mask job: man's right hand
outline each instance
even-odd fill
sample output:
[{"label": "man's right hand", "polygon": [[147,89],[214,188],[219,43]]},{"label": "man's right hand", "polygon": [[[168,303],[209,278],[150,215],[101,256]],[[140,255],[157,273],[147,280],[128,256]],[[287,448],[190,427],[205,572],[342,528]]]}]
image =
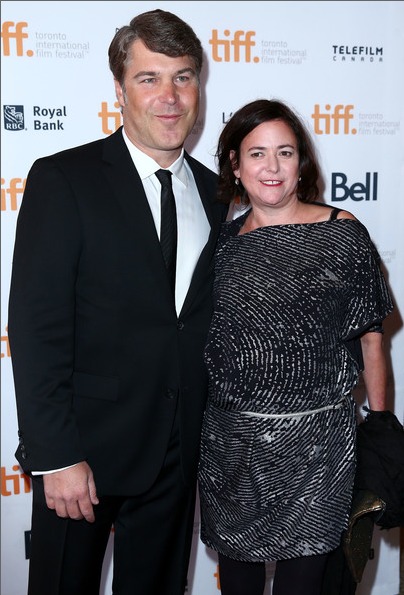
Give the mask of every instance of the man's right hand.
[{"label": "man's right hand", "polygon": [[76,520],[85,519],[89,522],[94,522],[95,518],[94,513],[93,506],[99,503],[96,493],[96,488],[92,471],[88,464],[84,461],[66,469],[43,475],[44,488],[47,506],[51,509],[55,510],[58,516],[64,518],[70,518]]}]

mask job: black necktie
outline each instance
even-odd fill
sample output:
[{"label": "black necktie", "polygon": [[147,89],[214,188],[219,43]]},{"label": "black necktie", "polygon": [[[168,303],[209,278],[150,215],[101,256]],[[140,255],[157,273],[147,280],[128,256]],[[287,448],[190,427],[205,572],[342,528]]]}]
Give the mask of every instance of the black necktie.
[{"label": "black necktie", "polygon": [[160,170],[156,171],[156,175],[161,184],[161,216],[160,241],[163,255],[169,276],[173,292],[175,292],[176,258],[177,244],[177,225],[175,199],[172,188],[171,173],[169,170]]}]

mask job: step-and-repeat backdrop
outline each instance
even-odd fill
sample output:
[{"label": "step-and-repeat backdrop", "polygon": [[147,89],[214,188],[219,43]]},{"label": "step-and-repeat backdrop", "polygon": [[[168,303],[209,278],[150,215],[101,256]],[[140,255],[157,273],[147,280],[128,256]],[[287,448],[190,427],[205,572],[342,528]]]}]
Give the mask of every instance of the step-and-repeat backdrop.
[{"label": "step-and-repeat backdrop", "polygon": [[[205,48],[204,90],[199,118],[187,146],[194,156],[215,170],[214,150],[223,124],[241,105],[257,98],[279,98],[288,102],[302,115],[314,136],[323,169],[325,202],[350,210],[367,226],[379,251],[397,308],[386,324],[386,345],[389,363],[389,406],[403,422],[404,384],[402,313],[404,309],[403,241],[404,201],[404,2],[388,1],[273,1],[243,2],[199,1],[180,2],[76,1],[2,1],[1,22],[2,100],[1,129],[2,150],[1,205],[2,254],[1,353],[1,506],[1,595],[23,595],[26,591],[29,552],[31,495],[30,481],[13,458],[17,442],[17,425],[10,353],[7,332],[7,307],[15,227],[28,170],[35,158],[111,134],[122,123],[106,52],[117,27],[127,24],[135,14],[160,7],[176,13],[193,27]],[[357,595],[396,595],[399,591],[400,529],[382,531],[376,527],[372,545],[375,557],[368,563]],[[195,516],[194,539],[187,591],[190,595],[215,595],[218,591],[216,558],[199,541],[199,515]],[[112,572],[111,552],[113,533],[105,562],[102,595],[109,595]],[[268,564],[268,594],[274,565]],[[358,387],[358,400],[363,400],[363,387]]]}]

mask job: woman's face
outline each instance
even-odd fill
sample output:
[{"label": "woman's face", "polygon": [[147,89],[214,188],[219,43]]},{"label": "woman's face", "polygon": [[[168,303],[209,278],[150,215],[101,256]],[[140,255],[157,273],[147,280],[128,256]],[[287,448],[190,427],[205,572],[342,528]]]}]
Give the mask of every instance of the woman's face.
[{"label": "woman's face", "polygon": [[240,152],[238,168],[234,170],[235,176],[240,179],[247,193],[252,207],[279,206],[284,206],[291,201],[297,200],[296,190],[299,176],[299,155],[297,147],[297,140],[293,131],[286,123],[280,120],[272,120],[259,125],[244,138],[240,146]]}]

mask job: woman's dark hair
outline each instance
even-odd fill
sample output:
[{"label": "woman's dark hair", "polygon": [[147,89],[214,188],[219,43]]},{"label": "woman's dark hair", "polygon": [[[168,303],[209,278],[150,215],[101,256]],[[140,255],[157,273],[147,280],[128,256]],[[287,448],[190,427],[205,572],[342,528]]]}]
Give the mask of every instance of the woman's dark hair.
[{"label": "woman's dark hair", "polygon": [[[319,195],[318,181],[320,173],[313,144],[309,133],[300,117],[295,113],[283,101],[259,99],[247,104],[234,113],[225,125],[220,135],[216,154],[216,158],[219,172],[218,199],[227,204],[234,198],[240,197],[243,204],[249,204],[248,196],[240,180],[238,185],[235,184],[235,176],[232,170],[237,169],[240,156],[240,145],[244,138],[253,130],[262,123],[274,120],[284,121],[292,130],[296,137],[299,156],[299,180],[297,188],[297,196],[299,200],[306,203],[315,201]],[[231,161],[230,157],[230,151],[234,151],[234,156]]]},{"label": "woman's dark hair", "polygon": [[115,79],[123,86],[127,62],[131,59],[131,49],[133,41],[140,39],[150,51],[164,54],[170,57],[179,57],[187,55],[193,60],[196,73],[199,79],[203,61],[203,52],[201,43],[192,28],[175,14],[157,9],[139,15],[133,18],[129,24],[118,29],[110,45],[108,52],[110,69]]}]

